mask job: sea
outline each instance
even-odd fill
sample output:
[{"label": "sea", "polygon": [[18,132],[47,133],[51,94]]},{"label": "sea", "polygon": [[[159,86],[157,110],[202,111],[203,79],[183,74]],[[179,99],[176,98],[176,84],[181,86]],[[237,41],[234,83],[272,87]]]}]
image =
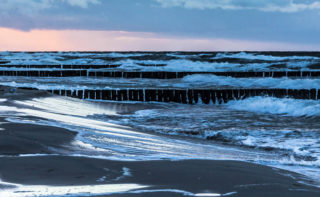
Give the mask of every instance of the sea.
[{"label": "sea", "polygon": [[[7,116],[7,121],[13,122],[55,126],[68,129],[79,133],[73,143],[73,151],[63,151],[56,154],[130,161],[169,159],[170,160],[198,159],[207,160],[229,160],[244,161],[279,168],[299,173],[313,180],[316,186],[320,187],[320,103],[317,95],[315,99],[286,97],[281,98],[268,95],[259,95],[223,102],[197,103],[187,104],[171,102],[117,101],[109,101],[89,98],[79,99],[61,95],[27,100],[11,100],[11,105],[3,104],[10,101],[4,99],[0,100],[0,116]],[[179,78],[108,77],[91,75],[83,76],[34,76],[4,75],[0,76],[0,85],[16,88],[29,88],[50,91],[54,89],[78,91],[87,89],[102,90],[133,89],[208,89],[212,90],[227,89],[266,89],[313,90],[317,92],[320,87],[320,77],[308,75],[275,77],[271,75],[237,77],[218,75],[213,73],[240,72],[320,72],[320,52],[0,52],[0,71],[38,71],[85,70],[92,73],[101,71],[108,72],[187,72],[188,74]]]}]

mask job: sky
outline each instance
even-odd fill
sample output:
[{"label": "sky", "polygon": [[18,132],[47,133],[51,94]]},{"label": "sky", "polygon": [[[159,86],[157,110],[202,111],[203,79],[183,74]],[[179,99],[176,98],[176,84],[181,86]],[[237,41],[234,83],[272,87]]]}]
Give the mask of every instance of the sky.
[{"label": "sky", "polygon": [[307,50],[312,51],[320,50],[320,0],[0,0],[0,51],[7,51],[240,51],[244,50],[249,51],[289,51],[294,50],[303,51]]}]

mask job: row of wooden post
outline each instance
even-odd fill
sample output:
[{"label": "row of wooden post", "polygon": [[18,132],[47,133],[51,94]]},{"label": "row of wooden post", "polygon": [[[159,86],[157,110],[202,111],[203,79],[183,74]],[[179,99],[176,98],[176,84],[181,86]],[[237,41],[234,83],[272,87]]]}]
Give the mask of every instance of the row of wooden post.
[{"label": "row of wooden post", "polygon": [[320,77],[320,71],[292,71],[284,72],[286,71],[249,72],[165,72],[167,71],[159,72],[139,72],[105,71],[92,70],[70,69],[42,70],[37,69],[23,70],[0,70],[0,76],[16,76],[39,77],[107,77],[130,78],[142,78],[165,79],[169,79],[182,78],[188,75],[199,74],[211,74],[219,76],[223,76],[240,78],[259,77],[271,77],[275,78],[286,77]]},{"label": "row of wooden post", "polygon": [[212,90],[207,89],[203,90],[189,89],[185,90],[173,89],[126,89],[104,90],[63,90],[57,89],[48,91],[56,95],[67,96],[82,99],[84,99],[114,101],[130,101],[153,102],[172,102],[188,104],[193,104],[200,103],[207,104],[211,103],[218,104],[226,103],[231,100],[238,100],[256,96],[270,96],[280,98],[310,99],[316,100],[320,100],[320,93],[318,89],[304,89],[300,90],[292,89],[234,89]]}]

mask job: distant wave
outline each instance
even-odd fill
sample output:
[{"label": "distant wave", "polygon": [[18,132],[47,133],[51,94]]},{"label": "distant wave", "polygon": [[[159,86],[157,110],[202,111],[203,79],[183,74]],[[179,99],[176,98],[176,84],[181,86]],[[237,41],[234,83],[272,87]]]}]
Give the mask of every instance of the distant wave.
[{"label": "distant wave", "polygon": [[294,79],[283,77],[285,78],[237,78],[227,77],[212,75],[190,75],[183,78],[182,81],[186,83],[194,84],[195,83],[200,86],[202,85],[207,86],[213,85],[220,86],[225,86],[245,88],[272,88],[293,89],[318,89],[320,86],[320,79],[314,79],[310,78],[302,79]]},{"label": "distant wave", "polygon": [[264,55],[257,52],[258,53],[250,53],[244,52],[241,52],[237,53],[219,53],[212,59],[225,58],[238,58],[242,59],[261,60],[277,61],[290,60],[318,60],[319,58],[320,57],[306,56],[298,56],[294,55],[290,56],[280,56]]},{"label": "distant wave", "polygon": [[319,70],[320,59],[319,54],[309,53],[301,54],[292,52],[291,54],[271,53],[271,54],[255,52],[249,53],[244,52],[236,53],[218,53],[214,52],[210,53],[184,53],[180,52],[146,53],[128,53],[130,52],[122,53],[118,52],[92,53],[70,52],[46,53],[7,52],[0,52],[0,65],[48,65],[56,65],[89,64],[93,65],[116,64],[122,65],[117,69],[135,71],[133,70],[146,71],[227,71],[250,71],[254,70],[258,71],[265,70]]},{"label": "distant wave", "polygon": [[291,89],[320,89],[320,78],[302,78],[298,79],[282,77],[284,78],[238,78],[219,76],[208,74],[198,74],[196,75],[190,75],[180,79],[164,79],[160,80],[156,79],[141,79],[119,78],[102,78],[72,77],[60,78],[58,79],[53,77],[47,78],[25,77],[1,77],[0,81],[0,85],[15,87],[26,87],[35,88],[43,90],[59,89],[72,90],[95,89],[126,88],[191,88],[189,89],[196,88],[268,88]]}]

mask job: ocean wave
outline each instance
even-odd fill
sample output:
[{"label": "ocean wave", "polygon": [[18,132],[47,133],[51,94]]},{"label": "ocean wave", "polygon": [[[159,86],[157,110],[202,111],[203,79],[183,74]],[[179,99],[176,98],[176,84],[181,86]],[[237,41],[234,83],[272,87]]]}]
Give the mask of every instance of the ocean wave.
[{"label": "ocean wave", "polygon": [[[320,153],[318,152],[318,148],[315,144],[319,143],[318,139],[320,136],[317,131],[305,131],[298,129],[296,129],[301,131],[294,131],[285,129],[281,130],[263,129],[245,130],[233,128],[231,129],[226,129],[218,131],[206,131],[205,138],[216,141],[230,144],[240,146],[268,151],[277,152],[281,154],[289,156],[294,159],[295,163],[300,165],[313,166],[320,167]],[[283,157],[282,161],[286,161],[289,159],[287,157]],[[309,132],[309,134],[304,133]]]},{"label": "ocean wave", "polygon": [[179,105],[164,106],[162,109],[150,109],[137,111],[136,113],[127,115],[121,115],[122,119],[118,117],[113,121],[119,124],[131,126],[140,130],[156,132],[166,134],[191,137],[211,140],[225,144],[274,152],[283,156],[284,158],[290,155],[294,157],[297,163],[302,165],[319,166],[320,154],[318,145],[320,136],[318,123],[320,112],[320,103],[315,101],[288,99],[281,99],[265,97],[254,97],[244,100],[231,102],[220,106],[216,105],[195,105],[191,106]]},{"label": "ocean wave", "polygon": [[316,60],[320,59],[318,57],[308,56],[295,56],[297,55],[288,56],[264,55],[257,53],[250,53],[244,52],[241,52],[237,53],[219,53],[212,59],[227,58],[237,58],[255,60],[263,60],[274,61],[293,60]]},{"label": "ocean wave", "polygon": [[[209,72],[226,70],[235,68],[239,68],[240,64],[234,63],[213,63],[197,61],[188,60],[188,59],[166,60],[139,60],[125,59],[127,60],[122,60],[114,63],[122,65],[118,69],[129,70],[135,71],[133,70],[146,71],[162,71],[183,72],[198,72],[205,71]],[[166,65],[161,67],[153,66],[146,67],[140,65],[142,64],[155,65]]]},{"label": "ocean wave", "polygon": [[[56,65],[89,64],[93,65],[114,64],[121,64],[120,70],[125,70],[130,71],[134,70],[147,71],[172,71],[176,72],[181,71],[241,71],[276,70],[309,70],[308,65],[319,64],[320,59],[318,56],[298,55],[293,54],[285,56],[269,55],[261,53],[248,53],[244,52],[236,53],[194,53],[178,54],[167,52],[169,53],[145,53],[141,52],[131,53],[108,52],[104,53],[58,52],[60,53],[37,53],[15,52],[1,52],[0,55],[1,65]],[[312,69],[317,69],[317,65],[316,67]]]},{"label": "ocean wave", "polygon": [[180,79],[157,79],[123,78],[110,78],[80,77],[66,77],[62,78],[52,77],[45,78],[29,77],[0,77],[0,85],[15,87],[24,87],[35,88],[43,90],[61,89],[64,90],[103,89],[121,89],[130,88],[134,89],[153,88],[176,88],[199,89],[208,89],[206,88],[215,89],[237,88],[262,89],[319,89],[320,85],[320,79],[316,78],[290,78],[286,77],[280,78],[273,78],[269,77],[263,78],[238,78],[219,76],[208,74],[197,74],[193,75],[189,75]]},{"label": "ocean wave", "polygon": [[216,86],[225,86],[245,88],[269,88],[292,89],[318,89],[320,86],[320,79],[307,78],[305,79],[297,79],[284,77],[282,78],[268,78],[270,77],[262,78],[238,78],[219,76],[207,74],[203,74],[201,75],[197,74],[195,75],[190,75],[183,78],[182,81],[188,84],[196,84],[200,86],[204,85],[205,86],[215,85]]},{"label": "ocean wave", "polygon": [[308,116],[306,117],[315,116],[320,116],[320,102],[312,100],[305,100],[286,98],[280,98],[282,99],[271,97],[253,97],[242,100],[232,101],[228,102],[225,106],[230,109],[236,110],[247,111],[263,114],[267,113],[270,114],[274,114],[290,116]]}]

